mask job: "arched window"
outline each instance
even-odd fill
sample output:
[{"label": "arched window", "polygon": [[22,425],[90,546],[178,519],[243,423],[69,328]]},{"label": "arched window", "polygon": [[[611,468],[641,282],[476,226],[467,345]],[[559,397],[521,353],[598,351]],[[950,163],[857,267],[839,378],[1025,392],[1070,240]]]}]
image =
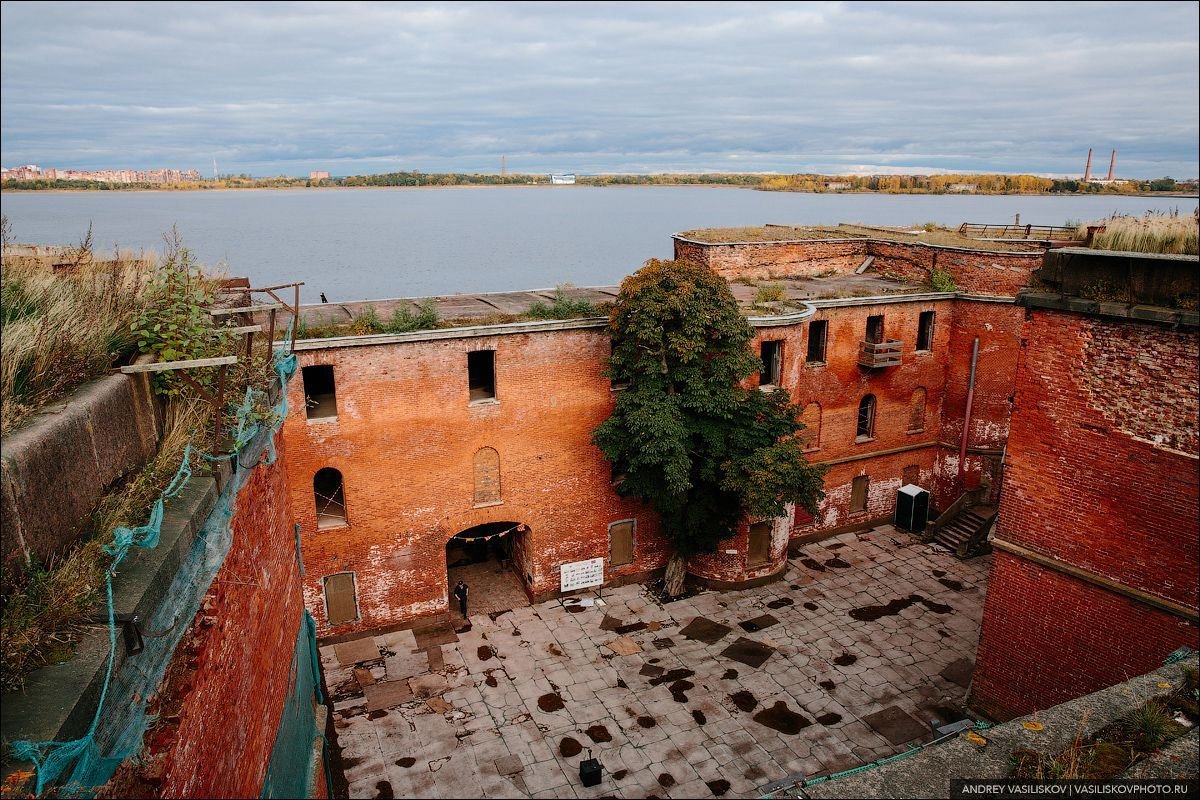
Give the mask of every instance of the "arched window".
[{"label": "arched window", "polygon": [[908,425],[908,432],[911,433],[924,431],[925,425],[927,393],[925,387],[918,387],[912,394],[910,404],[910,417]]},{"label": "arched window", "polygon": [[473,468],[474,480],[474,501],[475,505],[501,503],[500,461],[498,452],[494,448],[486,447],[478,450],[475,455]]},{"label": "arched window", "polygon": [[805,427],[800,434],[803,441],[805,450],[815,450],[820,448],[822,416],[822,406],[817,402],[811,402],[804,407],[801,420]]},{"label": "arched window", "polygon": [[861,399],[859,406],[858,413],[856,436],[859,440],[873,438],[875,426],[876,399],[874,395],[868,394]]},{"label": "arched window", "polygon": [[342,474],[336,469],[328,467],[320,470],[315,474],[313,481],[314,496],[316,508],[318,529],[322,529],[342,526],[347,524],[345,499]]}]

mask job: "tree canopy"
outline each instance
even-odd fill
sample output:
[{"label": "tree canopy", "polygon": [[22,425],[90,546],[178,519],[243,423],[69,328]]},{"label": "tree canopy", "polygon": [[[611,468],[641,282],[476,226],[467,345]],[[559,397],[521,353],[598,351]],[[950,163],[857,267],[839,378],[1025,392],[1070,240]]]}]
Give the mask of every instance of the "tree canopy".
[{"label": "tree canopy", "polygon": [[786,389],[767,392],[744,387],[743,381],[763,367],[751,346],[755,331],[741,314],[727,282],[707,267],[690,262],[653,260],[623,281],[608,324],[613,346],[607,369],[615,384],[629,384],[618,396],[613,414],[595,430],[592,438],[622,477],[617,492],[647,501],[660,513],[665,533],[679,558],[715,551],[720,540],[731,535],[745,515],[768,519],[782,515],[788,502],[798,503],[813,513],[821,496],[823,469],[808,464],[795,434],[804,427]]}]

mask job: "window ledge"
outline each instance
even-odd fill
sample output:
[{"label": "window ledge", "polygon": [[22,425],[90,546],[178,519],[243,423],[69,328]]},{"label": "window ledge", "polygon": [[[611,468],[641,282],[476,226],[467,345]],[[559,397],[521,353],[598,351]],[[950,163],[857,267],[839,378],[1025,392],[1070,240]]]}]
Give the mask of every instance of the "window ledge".
[{"label": "window ledge", "polygon": [[919,429],[907,430],[905,435],[912,435],[921,434],[925,432],[924,427]]},{"label": "window ledge", "polygon": [[774,391],[779,388],[781,388],[779,384],[772,383],[770,384],[760,384],[758,388],[761,391],[767,392]]},{"label": "window ledge", "polygon": [[931,350],[914,350],[913,355],[925,356],[930,355],[934,352],[930,349]]},{"label": "window ledge", "polygon": [[492,501],[480,503],[475,503],[472,508],[483,508],[496,506],[503,505],[503,500],[499,500],[495,501]]},{"label": "window ledge", "polygon": [[802,451],[804,454],[817,452],[822,449],[818,446],[819,447],[807,448]]},{"label": "window ledge", "polygon": [[347,521],[340,522],[330,523],[324,524],[318,523],[317,528],[318,532],[330,530],[342,529],[350,527]]},{"label": "window ledge", "polygon": [[308,425],[327,423],[335,423],[339,420],[337,415],[329,415],[331,416],[315,417],[308,417],[306,420]]},{"label": "window ledge", "polygon": [[629,388],[629,384],[621,384],[619,385],[610,385],[610,392],[619,392]]},{"label": "window ledge", "polygon": [[816,361],[812,362],[805,362],[805,368],[818,368],[827,366],[827,361]]},{"label": "window ledge", "polygon": [[500,401],[496,398],[487,398],[483,399],[473,400],[469,401],[469,407],[487,406],[494,405],[499,405]]},{"label": "window ledge", "polygon": [[876,441],[876,437],[872,436],[856,436],[855,441],[856,445],[857,444],[867,443]]}]

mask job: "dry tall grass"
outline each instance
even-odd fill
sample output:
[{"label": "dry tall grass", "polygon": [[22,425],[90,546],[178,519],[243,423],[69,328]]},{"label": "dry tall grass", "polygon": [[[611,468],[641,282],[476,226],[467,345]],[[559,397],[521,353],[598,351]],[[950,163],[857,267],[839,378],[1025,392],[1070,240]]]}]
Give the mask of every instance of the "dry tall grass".
[{"label": "dry tall grass", "polygon": [[1115,215],[1107,219],[1087,223],[1079,228],[1080,238],[1085,238],[1088,225],[1105,225],[1105,230],[1096,234],[1091,245],[1094,249],[1163,254],[1198,254],[1198,223],[1195,215],[1174,213],[1160,214],[1155,213],[1139,217]]},{"label": "dry tall grass", "polygon": [[118,252],[112,260],[81,259],[76,267],[57,272],[37,260],[15,259],[0,268],[0,432],[5,433],[43,405],[63,395],[84,382],[102,374],[119,359],[134,352],[137,343],[129,326],[146,302],[145,293],[154,265],[145,257]]}]

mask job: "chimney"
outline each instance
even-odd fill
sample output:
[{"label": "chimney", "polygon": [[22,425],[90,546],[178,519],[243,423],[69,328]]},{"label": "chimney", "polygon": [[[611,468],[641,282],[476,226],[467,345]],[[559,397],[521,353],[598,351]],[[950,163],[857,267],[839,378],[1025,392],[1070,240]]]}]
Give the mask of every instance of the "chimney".
[{"label": "chimney", "polygon": [[1086,167],[1085,168],[1085,172],[1083,177],[1083,181],[1086,182],[1090,181],[1091,175],[1090,170],[1092,159],[1092,148],[1089,148]]},{"label": "chimney", "polygon": [[1108,181],[1112,181],[1114,178],[1115,158],[1116,152],[1115,148],[1112,152],[1107,178]]}]

